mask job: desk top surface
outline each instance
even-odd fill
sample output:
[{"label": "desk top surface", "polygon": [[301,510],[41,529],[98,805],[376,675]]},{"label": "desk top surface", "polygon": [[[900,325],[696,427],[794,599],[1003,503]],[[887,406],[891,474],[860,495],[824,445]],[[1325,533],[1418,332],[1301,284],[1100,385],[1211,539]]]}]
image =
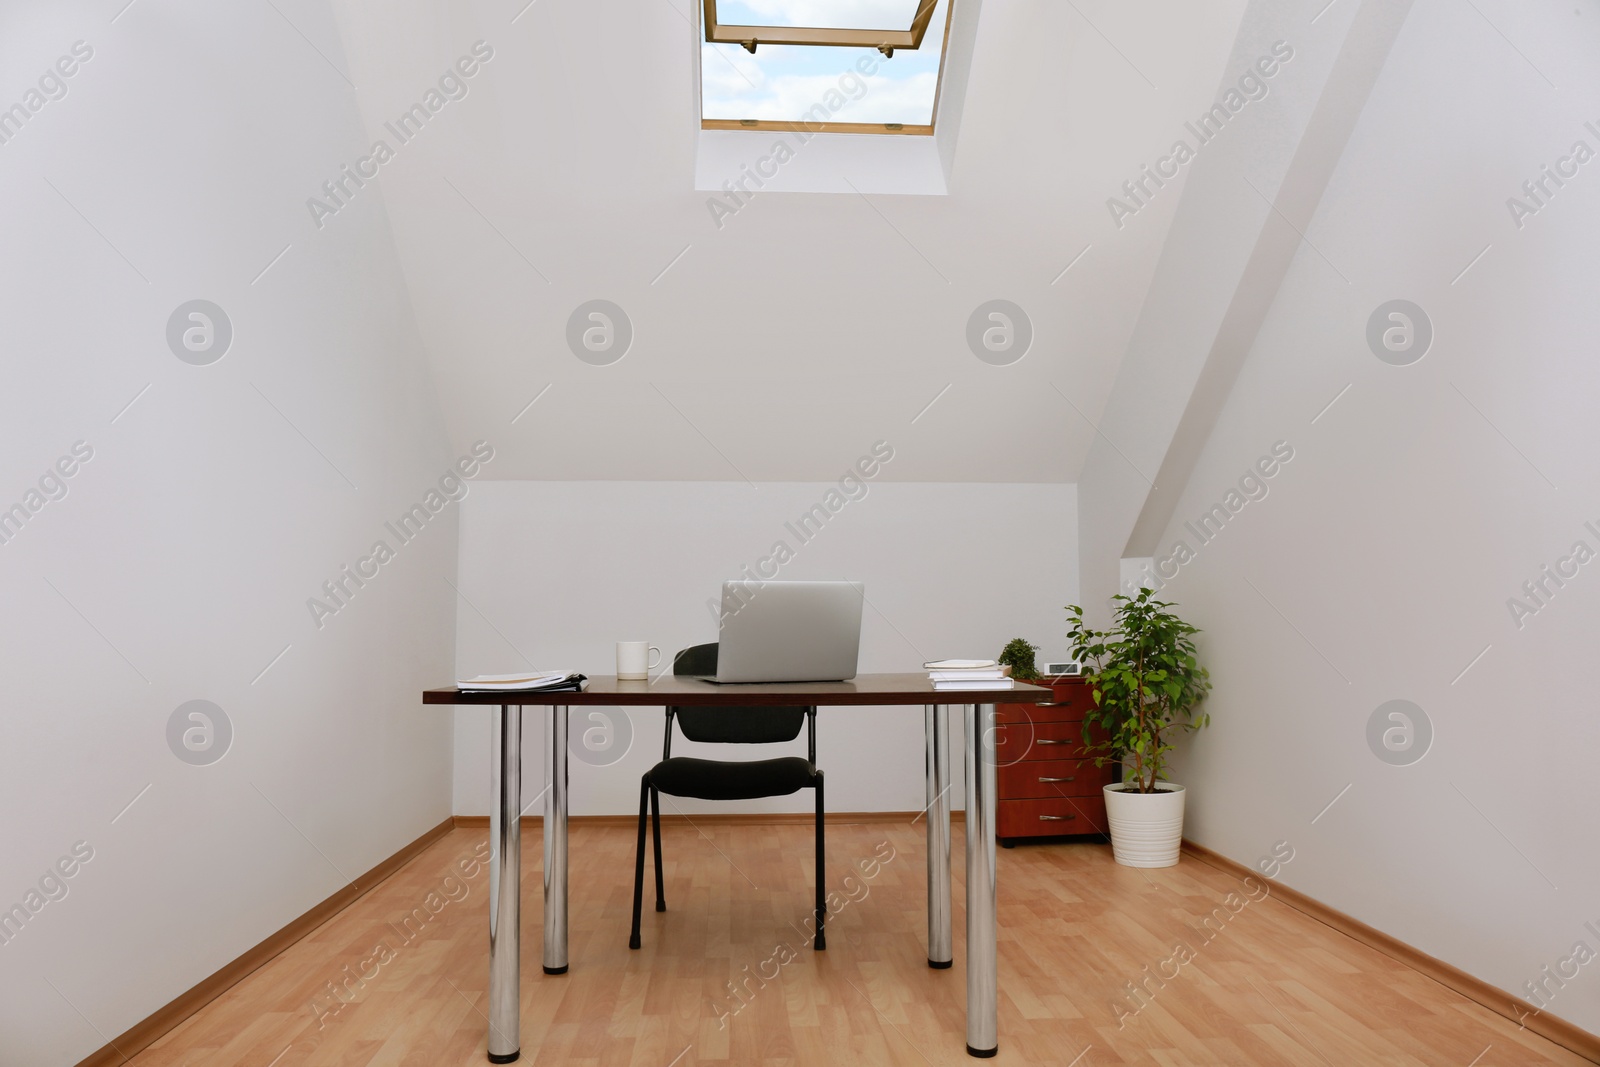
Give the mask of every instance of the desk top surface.
[{"label": "desk top surface", "polygon": [[1010,689],[935,690],[924,672],[896,674],[863,674],[844,682],[758,683],[717,684],[696,678],[667,675],[648,681],[620,680],[612,676],[590,677],[583,691],[462,691],[455,687],[424,690],[424,704],[453,704],[543,706],[559,705],[726,706],[801,706],[1038,703],[1053,699],[1053,690],[1020,682]]}]

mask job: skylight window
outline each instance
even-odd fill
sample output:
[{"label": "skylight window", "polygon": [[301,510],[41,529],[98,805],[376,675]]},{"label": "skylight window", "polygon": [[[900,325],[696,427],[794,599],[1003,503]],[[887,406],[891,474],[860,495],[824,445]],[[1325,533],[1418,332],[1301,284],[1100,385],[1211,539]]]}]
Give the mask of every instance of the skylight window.
[{"label": "skylight window", "polygon": [[951,0],[703,0],[706,36],[701,55],[703,129],[802,129],[811,132],[844,132],[932,134],[936,115]]}]

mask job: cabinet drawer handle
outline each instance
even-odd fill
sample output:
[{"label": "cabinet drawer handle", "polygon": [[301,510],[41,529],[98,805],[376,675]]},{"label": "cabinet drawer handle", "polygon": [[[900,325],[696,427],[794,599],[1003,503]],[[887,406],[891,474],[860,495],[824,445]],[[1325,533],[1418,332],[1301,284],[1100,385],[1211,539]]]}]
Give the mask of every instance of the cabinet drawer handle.
[{"label": "cabinet drawer handle", "polygon": [[1075,819],[1076,815],[1072,814],[1064,815],[1049,815],[1042,814],[1038,817],[1042,821],[1070,821]]},{"label": "cabinet drawer handle", "polygon": [[1043,702],[1030,706],[1041,708],[1060,707],[1069,706],[1071,702],[1067,701],[1056,701],[1052,702]]},{"label": "cabinet drawer handle", "polygon": [[1065,783],[1075,781],[1075,776],[1059,777],[1054,777],[1040,776],[1038,780],[1040,784],[1057,783]]},{"label": "cabinet drawer handle", "polygon": [[1073,741],[1066,739],[1036,739],[1035,743],[1039,745],[1066,745],[1073,744]]}]

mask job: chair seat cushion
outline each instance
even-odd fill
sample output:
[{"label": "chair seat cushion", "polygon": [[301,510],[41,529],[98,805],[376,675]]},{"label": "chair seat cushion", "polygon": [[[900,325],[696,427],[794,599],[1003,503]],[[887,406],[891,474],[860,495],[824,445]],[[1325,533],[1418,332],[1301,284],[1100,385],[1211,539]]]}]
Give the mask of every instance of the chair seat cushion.
[{"label": "chair seat cushion", "polygon": [[675,796],[714,800],[732,800],[787,795],[815,784],[816,770],[812,763],[797,756],[757,761],[730,762],[675,756],[659,763],[649,772],[650,783],[659,791]]}]

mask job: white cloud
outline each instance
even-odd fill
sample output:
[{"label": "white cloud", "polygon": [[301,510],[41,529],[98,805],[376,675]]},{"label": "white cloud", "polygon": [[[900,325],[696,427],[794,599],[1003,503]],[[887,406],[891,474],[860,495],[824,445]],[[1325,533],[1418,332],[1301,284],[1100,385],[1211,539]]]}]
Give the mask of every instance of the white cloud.
[{"label": "white cloud", "polygon": [[937,76],[929,71],[898,80],[868,79],[869,91],[861,100],[852,102],[840,115],[840,121],[883,123],[896,122],[917,124],[931,122],[932,108],[937,85]]}]

